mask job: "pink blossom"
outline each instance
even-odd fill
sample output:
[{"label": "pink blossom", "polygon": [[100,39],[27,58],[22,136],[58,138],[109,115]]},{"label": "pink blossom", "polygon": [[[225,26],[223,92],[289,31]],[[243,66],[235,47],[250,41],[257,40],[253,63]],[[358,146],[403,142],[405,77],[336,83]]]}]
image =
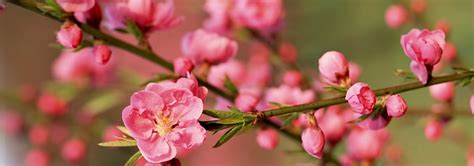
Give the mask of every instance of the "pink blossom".
[{"label": "pink blossom", "polygon": [[191,72],[194,67],[193,63],[192,62],[189,58],[182,57],[175,59],[173,62],[174,72],[179,76],[185,76],[189,73],[187,72]]},{"label": "pink blossom", "polygon": [[287,42],[284,42],[280,44],[278,51],[278,53],[281,58],[283,62],[290,64],[294,64],[296,61],[298,52],[296,47],[292,44]]},{"label": "pink blossom", "polygon": [[403,116],[406,112],[407,110],[407,106],[406,102],[400,95],[396,94],[397,95],[392,95],[388,97],[385,104],[386,106],[388,115],[394,117],[399,117]]},{"label": "pink blossom", "polygon": [[319,70],[322,77],[332,83],[336,83],[337,84],[343,81],[348,78],[349,74],[349,70],[348,63],[345,57],[342,53],[335,51],[329,51],[322,55],[319,60]]},{"label": "pink blossom", "polygon": [[253,93],[243,91],[243,92],[241,91],[235,100],[235,106],[240,110],[243,112],[246,112],[253,111],[257,105],[259,101],[259,96]]},{"label": "pink blossom", "polygon": [[349,154],[352,158],[360,161],[367,160],[373,160],[380,156],[381,152],[382,152],[384,143],[386,142],[385,137],[385,130],[366,130],[356,128],[352,130],[347,139],[347,149]]},{"label": "pink blossom", "polygon": [[257,44],[253,43],[250,49],[250,58],[247,64],[247,71],[253,71],[251,72],[247,72],[246,75],[244,86],[256,87],[261,88],[267,86],[271,79],[271,72],[270,53],[268,49],[264,46],[261,44]]},{"label": "pink blossom", "polygon": [[303,79],[303,75],[298,71],[294,70],[288,70],[290,71],[286,71],[283,76],[283,82],[284,84],[289,86],[296,87],[300,86],[300,83],[301,85]]},{"label": "pink blossom", "polygon": [[92,51],[95,57],[96,62],[102,65],[104,65],[108,63],[111,57],[112,52],[111,51],[109,47],[103,44],[99,44],[101,45],[96,45],[93,49],[93,51]]},{"label": "pink blossom", "polygon": [[354,111],[355,112],[361,114],[368,114],[372,113],[376,102],[376,96],[374,92],[370,89],[366,83],[358,82],[348,89],[347,93],[345,98]]},{"label": "pink blossom", "polygon": [[232,17],[234,21],[238,24],[251,28],[261,30],[267,30],[279,25],[284,17],[283,4],[282,0],[261,0],[257,1],[251,0],[235,0],[234,6],[232,12]]},{"label": "pink blossom", "polygon": [[439,30],[430,31],[426,29],[421,30],[417,29],[412,29],[408,34],[402,35],[401,40],[401,44],[403,49],[405,53],[412,61],[410,65],[412,71],[423,84],[427,83],[433,69],[433,66],[437,64],[440,60],[445,44],[445,36],[443,32]]},{"label": "pink blossom", "polygon": [[57,3],[64,11],[69,12],[84,12],[92,8],[96,2],[94,1],[96,0],[56,0]]},{"label": "pink blossom", "polygon": [[137,145],[143,155],[148,162],[157,163],[168,161],[174,158],[177,153],[177,147],[181,147],[187,149],[193,148],[202,144],[206,135],[206,130],[201,126],[197,120],[201,116],[203,109],[203,102],[200,97],[196,97],[190,89],[182,86],[181,82],[190,80],[186,78],[181,78],[177,83],[169,82],[151,83],[147,85],[145,89],[134,93],[131,98],[130,105],[125,108],[122,113],[123,122],[137,142]]},{"label": "pink blossom", "polygon": [[325,143],[325,139],[323,131],[320,128],[316,127],[309,127],[305,129],[304,130],[301,135],[302,143],[302,145],[306,152],[312,156],[321,159],[322,157]]},{"label": "pink blossom", "polygon": [[25,158],[24,163],[25,166],[49,166],[50,164],[50,157],[46,151],[39,149],[33,149],[28,151]]},{"label": "pink blossom", "polygon": [[226,37],[220,35],[216,33],[210,32],[200,29],[189,33],[184,36],[181,43],[181,47],[183,54],[193,60],[194,64],[200,64],[204,62],[206,63],[215,64],[226,62],[231,58],[236,55],[238,47],[237,42]]},{"label": "pink blossom", "polygon": [[104,132],[102,136],[102,140],[105,141],[113,141],[118,140],[124,136],[122,132],[115,126],[111,126],[107,127],[104,131]]},{"label": "pink blossom", "polygon": [[67,102],[55,95],[45,92],[39,97],[37,102],[37,106],[42,113],[53,116],[60,116],[64,115],[67,111]]},{"label": "pink blossom", "polygon": [[112,74],[114,66],[111,62],[106,65],[102,65],[95,62],[95,60],[92,48],[84,48],[79,51],[73,52],[65,52],[58,57],[53,64],[52,69],[53,77],[60,82],[73,83],[77,85],[86,85],[90,83],[97,86],[102,86],[108,83],[112,78]]},{"label": "pink blossom", "polygon": [[278,132],[274,129],[262,129],[257,132],[257,142],[259,146],[263,148],[268,150],[272,150],[275,149],[279,142],[279,137]]},{"label": "pink blossom", "polygon": [[420,14],[424,12],[426,10],[426,6],[427,6],[426,0],[411,0],[410,6],[411,4],[411,9],[416,13]]},{"label": "pink blossom", "polygon": [[29,136],[30,143],[31,143],[34,145],[44,145],[47,143],[49,135],[49,132],[47,127],[42,125],[35,125],[30,129],[28,137]]},{"label": "pink blossom", "polygon": [[139,27],[142,32],[146,33],[151,32],[157,30],[161,30],[170,28],[176,25],[181,22],[184,18],[174,16],[175,7],[173,0],[166,0],[163,2],[159,2],[155,0],[123,0],[115,3],[111,3],[105,6],[104,11],[104,15],[105,19],[103,23],[108,28],[113,30],[120,29],[125,29],[127,21],[132,21]]},{"label": "pink blossom", "polygon": [[353,84],[357,82],[358,81],[362,71],[361,67],[358,64],[351,62],[348,63],[349,73],[349,78],[351,82],[351,84]]},{"label": "pink blossom", "polygon": [[435,99],[439,101],[449,102],[452,101],[453,98],[455,93],[455,84],[452,82],[445,82],[447,83],[443,83],[430,86],[429,89],[431,96]]},{"label": "pink blossom", "polygon": [[308,103],[315,100],[315,98],[314,93],[310,90],[303,90],[298,87],[292,87],[285,85],[281,85],[281,86],[268,89],[265,95],[265,99],[267,103],[271,103],[271,102],[289,105],[296,105],[301,104]]},{"label": "pink blossom", "polygon": [[391,120],[391,117],[385,112],[383,111],[376,114],[375,113],[371,115],[366,119],[363,121],[358,123],[357,125],[365,129],[376,130],[381,129],[387,126]]},{"label": "pink blossom", "polygon": [[430,119],[427,123],[424,131],[425,137],[429,140],[433,142],[437,141],[437,140],[442,136],[444,128],[444,124],[440,121],[436,119]]},{"label": "pink blossom", "polygon": [[226,76],[236,85],[238,86],[242,84],[244,80],[245,74],[246,74],[244,65],[240,62],[235,60],[231,60],[231,61],[217,65],[213,66],[210,70],[208,74],[208,79],[209,83],[217,87],[222,88],[224,87],[224,83]]},{"label": "pink blossom", "polygon": [[61,27],[60,31],[57,34],[57,40],[60,44],[66,48],[76,48],[81,44],[83,35],[81,29],[75,24],[71,22],[65,22]]},{"label": "pink blossom", "polygon": [[457,55],[457,50],[455,46],[452,42],[447,42],[445,46],[445,49],[443,50],[442,59],[444,59],[448,61],[449,62],[450,62],[456,59]]},{"label": "pink blossom", "polygon": [[470,99],[470,101],[471,113],[474,114],[474,95],[472,95]]},{"label": "pink blossom", "polygon": [[231,7],[233,0],[206,0],[206,2],[204,6],[204,10],[208,13],[209,17],[204,21],[203,26],[206,30],[224,35],[228,35],[230,32],[233,24],[231,18],[230,20],[229,8]]},{"label": "pink blossom", "polygon": [[390,28],[395,29],[396,29],[402,26],[407,22],[408,18],[408,13],[404,6],[402,5],[392,5],[386,10],[385,15],[385,21]]},{"label": "pink blossom", "polygon": [[102,19],[102,11],[100,6],[98,2],[96,2],[94,6],[90,9],[86,11],[80,12],[74,12],[74,16],[79,22],[90,25],[98,29]]},{"label": "pink blossom", "polygon": [[341,140],[346,130],[346,122],[342,114],[342,111],[340,107],[334,106],[330,106],[324,115],[318,122],[320,127],[324,133],[326,139],[329,143],[334,144],[335,144]]},{"label": "pink blossom", "polygon": [[444,20],[439,20],[436,22],[435,29],[436,29],[440,30],[444,32],[444,34],[448,34],[450,30],[450,25],[448,21]]},{"label": "pink blossom", "polygon": [[20,134],[24,126],[24,121],[20,114],[18,112],[14,112],[11,111],[7,112],[0,112],[0,129],[5,133],[11,135],[16,135]]},{"label": "pink blossom", "polygon": [[79,162],[82,160],[86,157],[86,153],[87,149],[86,145],[83,140],[75,138],[68,140],[62,145],[61,150],[61,155],[64,160],[73,163]]},{"label": "pink blossom", "polygon": [[49,126],[49,138],[51,141],[51,143],[56,144],[62,143],[68,137],[70,133],[69,134],[68,126],[64,126],[66,125],[59,123],[55,123]]}]

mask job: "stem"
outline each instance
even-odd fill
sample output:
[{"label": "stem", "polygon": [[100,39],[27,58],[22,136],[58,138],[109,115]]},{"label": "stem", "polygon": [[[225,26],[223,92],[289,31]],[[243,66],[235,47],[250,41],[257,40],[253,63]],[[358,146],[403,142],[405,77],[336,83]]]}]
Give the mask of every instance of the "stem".
[{"label": "stem", "polygon": [[[374,91],[377,96],[381,96],[391,94],[395,94],[417,89],[430,86],[431,85],[447,82],[454,81],[474,76],[474,71],[469,71],[469,72],[447,75],[438,77],[434,77],[425,85],[418,81],[413,82],[380,89]],[[344,103],[346,103],[345,96],[339,96],[337,97],[323,100],[318,102],[314,102],[300,105],[285,107],[276,109],[272,109],[261,113],[260,118],[266,118],[274,116],[278,116],[292,113],[297,112],[307,112],[321,108]]]}]

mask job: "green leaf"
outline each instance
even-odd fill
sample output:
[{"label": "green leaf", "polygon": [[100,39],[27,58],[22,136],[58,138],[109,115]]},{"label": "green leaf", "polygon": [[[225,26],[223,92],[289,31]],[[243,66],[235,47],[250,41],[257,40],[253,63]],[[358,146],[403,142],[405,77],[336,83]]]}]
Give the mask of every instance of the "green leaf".
[{"label": "green leaf", "polygon": [[224,129],[235,126],[235,124],[229,124],[215,123],[218,121],[199,121],[200,125],[204,127],[207,131],[216,132],[217,132]]},{"label": "green leaf", "polygon": [[134,155],[133,154],[125,164],[125,166],[135,166],[136,160],[137,162],[138,158],[139,160],[142,155],[140,151],[137,151]]},{"label": "green leaf", "polygon": [[216,143],[213,147],[214,148],[216,148],[222,145],[228,141],[233,137],[239,133],[243,127],[242,125],[238,125],[240,126],[236,126],[230,129],[224,134],[221,137]]},{"label": "green leaf", "polygon": [[177,78],[174,75],[170,74],[158,74],[156,77],[150,80],[146,81],[147,82],[140,84],[143,86],[145,86],[150,83],[154,83],[163,81],[172,79]]},{"label": "green leaf", "polygon": [[234,93],[234,95],[239,93],[238,89],[237,87],[227,75],[225,75],[224,83],[224,87],[229,90],[233,95]]},{"label": "green leaf", "polygon": [[281,103],[273,102],[269,102],[270,105],[276,107],[286,107],[291,106],[286,104]]},{"label": "green leaf", "polygon": [[102,92],[96,96],[93,96],[85,105],[87,111],[93,115],[97,115],[111,109],[121,103],[121,94],[116,91],[110,91],[106,92]]},{"label": "green leaf", "polygon": [[457,81],[456,84],[464,87],[465,86],[469,85],[471,82],[472,81],[474,80],[474,77],[468,77]]},{"label": "green leaf", "polygon": [[204,109],[203,114],[209,115],[208,116],[221,119],[232,118],[236,119],[245,117],[244,116],[244,113],[240,112],[223,111],[219,110],[205,110]]},{"label": "green leaf", "polygon": [[241,111],[235,107],[230,106],[228,107],[231,112],[240,113],[241,113]]},{"label": "green leaf", "polygon": [[289,125],[290,123],[291,125],[291,122],[297,118],[299,118],[297,117],[301,114],[297,113],[292,113],[290,117],[289,117],[284,121],[282,127],[281,125],[281,129],[282,129]]},{"label": "green leaf", "polygon": [[215,123],[220,124],[238,124],[246,121],[243,119],[239,119],[225,118],[227,119],[222,119],[215,121]]},{"label": "green leaf", "polygon": [[112,141],[99,143],[98,145],[100,146],[107,147],[133,147],[137,145],[135,140],[129,139],[124,139],[122,140]]},{"label": "green leaf", "polygon": [[138,26],[137,24],[136,24],[132,21],[127,21],[127,26],[126,28],[127,32],[128,32],[134,36],[139,42],[142,42],[144,40],[144,36],[141,30]]},{"label": "green leaf", "polygon": [[117,130],[118,129],[124,134],[130,137],[132,137],[130,132],[126,127],[122,126],[116,126]]}]

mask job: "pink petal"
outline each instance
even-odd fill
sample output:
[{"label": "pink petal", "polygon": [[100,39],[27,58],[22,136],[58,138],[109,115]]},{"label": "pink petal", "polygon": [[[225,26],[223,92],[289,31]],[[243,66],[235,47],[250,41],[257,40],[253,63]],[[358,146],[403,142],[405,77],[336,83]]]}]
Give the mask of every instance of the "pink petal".
[{"label": "pink petal", "polygon": [[137,141],[137,145],[142,155],[148,162],[155,163],[159,163],[168,161],[174,158],[175,158],[176,154],[177,154],[176,147],[172,144],[162,137],[163,138],[158,138],[151,140],[142,140],[138,139]]},{"label": "pink petal", "polygon": [[122,115],[122,119],[125,125],[129,130],[130,131],[132,136],[137,139],[148,139],[152,136],[152,132],[155,126],[154,125],[153,121],[147,117],[146,112],[142,114],[140,114],[138,110],[134,109],[130,106],[128,106],[123,110]]},{"label": "pink petal", "polygon": [[163,106],[163,101],[161,97],[157,94],[153,92],[145,91],[140,91],[135,93],[134,93],[131,98],[131,106],[136,109],[138,109],[140,114],[144,112],[145,111],[150,111],[154,113],[159,111],[162,110]]},{"label": "pink petal", "polygon": [[203,103],[201,99],[197,97],[192,96],[188,96],[185,103],[180,103],[170,108],[172,116],[171,114],[172,119],[182,121],[193,120],[197,120],[201,116],[203,109]]},{"label": "pink petal", "polygon": [[200,145],[202,144],[206,136],[206,130],[200,125],[198,121],[194,120],[190,121],[180,122],[179,124],[170,135],[168,138],[170,140],[177,146],[179,146],[186,149],[190,149]]},{"label": "pink petal", "polygon": [[179,88],[181,87],[177,84],[170,81],[163,81],[165,82],[155,83],[151,83],[146,86],[145,91],[150,91],[154,92],[158,94],[162,93],[164,91],[171,89]]},{"label": "pink petal", "polygon": [[413,60],[410,64],[410,68],[417,78],[419,80],[424,84],[426,84],[428,81],[428,72],[426,66],[422,64],[420,64],[414,61]]}]

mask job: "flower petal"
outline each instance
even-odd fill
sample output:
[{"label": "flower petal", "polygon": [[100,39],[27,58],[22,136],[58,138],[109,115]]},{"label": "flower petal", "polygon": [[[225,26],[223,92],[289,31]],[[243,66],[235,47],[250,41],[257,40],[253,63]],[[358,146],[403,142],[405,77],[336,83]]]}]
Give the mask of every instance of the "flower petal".
[{"label": "flower petal", "polygon": [[186,149],[190,149],[200,145],[202,144],[206,136],[206,130],[195,120],[190,121],[180,122],[179,124],[169,136],[168,139],[174,143],[176,145]]},{"label": "flower petal", "polygon": [[160,163],[168,161],[176,157],[177,151],[175,146],[169,142],[163,137],[159,138],[158,138],[151,140],[137,140],[137,145],[144,158],[149,162],[154,163]]},{"label": "flower petal", "polygon": [[140,114],[147,110],[152,112],[155,113],[163,109],[164,105],[161,96],[153,92],[147,91],[140,91],[135,93],[134,93],[131,98],[131,106],[134,108],[138,109]]},{"label": "flower petal", "polygon": [[125,125],[129,130],[132,136],[137,139],[148,139],[151,137],[153,129],[154,129],[154,124],[152,120],[148,118],[147,112],[148,114],[149,112],[148,111],[142,114],[140,114],[138,110],[134,109],[130,106],[128,106],[123,110],[122,115],[122,119]]},{"label": "flower petal", "polygon": [[420,64],[414,61],[413,60],[410,64],[410,68],[417,78],[419,80],[424,84],[426,84],[428,81],[428,72],[426,66],[422,64]]}]

